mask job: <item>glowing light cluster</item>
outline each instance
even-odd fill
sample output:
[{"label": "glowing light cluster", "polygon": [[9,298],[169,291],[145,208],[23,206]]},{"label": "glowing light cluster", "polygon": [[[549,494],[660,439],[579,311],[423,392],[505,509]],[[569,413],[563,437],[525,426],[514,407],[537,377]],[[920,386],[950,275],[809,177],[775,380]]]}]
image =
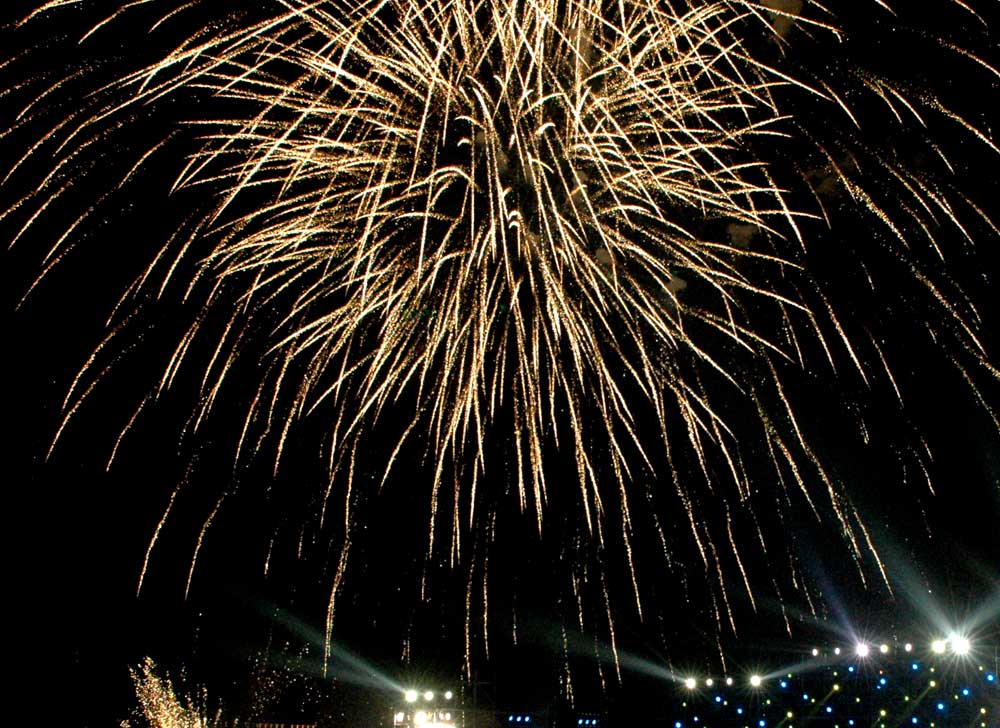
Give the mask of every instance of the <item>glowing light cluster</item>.
[{"label": "glowing light cluster", "polygon": [[[794,728],[797,720],[808,726],[820,718],[833,728],[890,727],[904,724],[943,728],[954,725],[988,728],[991,715],[990,705],[1000,704],[1000,688],[997,684],[997,675],[982,665],[973,670],[965,661],[954,663],[946,652],[965,657],[970,653],[951,636],[944,652],[936,654],[932,646],[929,653],[947,661],[948,669],[940,669],[934,662],[914,662],[905,647],[898,653],[901,659],[867,660],[860,662],[859,650],[853,650],[853,662],[834,661],[820,668],[812,661],[803,664],[801,672],[788,672],[769,684],[756,674],[749,677],[748,684],[755,689],[752,694],[744,688],[729,694],[723,688],[705,694],[689,690],[682,704],[690,717],[673,721],[674,728],[711,728],[721,726],[781,725],[785,728]],[[890,655],[880,644],[877,653]]]},{"label": "glowing light cluster", "polygon": [[[426,702],[433,702],[437,694],[432,690],[428,689],[420,690],[411,688],[405,690],[403,694],[405,702],[410,703],[417,702],[421,697]],[[440,696],[446,701],[451,701],[455,694],[450,690],[446,690]]]},{"label": "glowing light cluster", "polygon": [[454,696],[453,691],[449,690],[439,693],[429,689],[422,689],[408,688],[403,693],[403,699],[408,704],[416,704],[423,706],[413,712],[401,711],[397,710],[393,715],[393,728],[454,728],[457,713],[453,714],[452,710],[443,708],[440,699],[446,703],[450,702]]}]

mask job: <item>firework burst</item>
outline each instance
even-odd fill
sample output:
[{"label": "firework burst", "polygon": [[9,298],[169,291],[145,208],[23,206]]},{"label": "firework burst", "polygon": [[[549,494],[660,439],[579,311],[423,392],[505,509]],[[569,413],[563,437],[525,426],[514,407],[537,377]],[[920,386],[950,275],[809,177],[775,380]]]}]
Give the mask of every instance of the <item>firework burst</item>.
[{"label": "firework burst", "polygon": [[[188,98],[188,125],[148,144],[120,188],[154,156],[182,144],[185,158],[172,190],[199,190],[204,198],[129,289],[104,341],[73,384],[60,433],[104,378],[142,297],[177,292],[197,309],[154,388],[121,433],[191,368],[201,383],[188,429],[195,432],[229,395],[242,398],[248,370],[255,372],[239,426],[236,460],[272,454],[276,470],[306,421],[320,421],[331,486],[317,500],[320,531],[334,502],[343,502],[343,545],[332,574],[328,636],[358,520],[354,507],[394,477],[393,466],[423,452],[421,477],[409,485],[428,505],[427,558],[441,554],[482,593],[482,610],[466,598],[466,651],[473,632],[488,634],[490,544],[511,500],[543,539],[551,521],[576,524],[549,537],[568,560],[565,588],[580,619],[595,604],[613,619],[604,559],[619,552],[640,616],[646,600],[635,560],[671,562],[668,522],[682,521],[716,586],[711,597],[717,620],[732,622],[727,583],[743,583],[752,604],[757,589],[741,554],[767,548],[757,513],[799,499],[841,534],[863,577],[885,570],[848,492],[816,454],[797,407],[804,373],[853,371],[859,381],[891,387],[902,410],[905,401],[881,333],[843,319],[825,272],[817,267],[816,242],[875,221],[880,254],[908,279],[916,310],[976,393],[979,379],[996,380],[975,306],[949,278],[926,263],[955,240],[972,248],[973,229],[996,230],[973,203],[921,166],[853,137],[873,113],[911,124],[944,123],[995,154],[989,135],[932,96],[852,68],[823,77],[793,60],[794,42],[819,45],[845,33],[825,6],[798,2],[603,2],[599,0],[397,0],[358,2],[287,0],[266,18],[237,17],[199,29],[167,53],[97,90],[12,165],[47,169],[37,192],[18,202],[16,241],[74,185],[73,171],[145,110]],[[374,441],[390,440],[374,485],[355,478]],[[156,33],[181,20],[192,6],[154,3]],[[82,37],[127,22],[133,3],[117,8]],[[997,73],[973,52],[945,47],[982,73]],[[57,261],[83,218],[71,222],[48,256]],[[69,3],[51,2],[31,14],[26,25]],[[223,496],[204,523],[193,564]],[[929,140],[922,148],[946,161],[946,152]],[[59,79],[39,100],[74,79]],[[19,117],[38,115],[36,101]],[[922,469],[928,454],[911,453]]]}]

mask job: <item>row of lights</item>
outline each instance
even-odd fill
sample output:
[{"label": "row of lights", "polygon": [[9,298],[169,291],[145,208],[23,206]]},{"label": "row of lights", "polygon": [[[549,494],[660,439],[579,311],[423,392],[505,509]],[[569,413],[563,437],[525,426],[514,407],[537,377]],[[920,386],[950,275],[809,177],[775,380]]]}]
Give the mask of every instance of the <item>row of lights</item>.
[{"label": "row of lights", "polygon": [[[934,640],[931,644],[931,651],[935,654],[944,654],[948,652],[957,656],[968,656],[971,652],[971,642],[967,637],[957,634],[952,634],[947,638]],[[860,642],[855,645],[855,654],[859,657],[868,657],[875,647],[864,642]],[[887,654],[890,650],[889,645],[884,643],[878,646],[878,651],[882,654]],[[905,643],[903,647],[904,652],[911,653],[914,648],[913,643]],[[819,655],[819,651],[815,648],[812,653],[814,657]],[[835,648],[834,653],[838,655],[842,652],[839,648]]]},{"label": "row of lights", "polygon": [[[971,653],[972,645],[968,638],[959,634],[953,634],[946,638],[934,640],[930,646],[933,654],[944,654],[948,652],[957,656],[966,656]],[[857,656],[862,658],[870,656],[876,647],[865,642],[858,642],[854,648],[854,652]],[[889,644],[883,643],[877,646],[878,652],[884,655],[890,652]],[[907,653],[913,652],[915,646],[910,642],[903,644],[903,651]],[[819,656],[820,651],[814,647],[811,654],[815,657]],[[834,655],[840,655],[843,651],[838,647],[834,649]]]},{"label": "row of lights", "polygon": [[[698,688],[698,682],[694,677],[689,677],[684,680],[684,684],[687,689],[692,690]],[[753,674],[749,679],[749,684],[753,687],[760,687],[762,683],[763,679],[760,675]],[[704,682],[707,687],[713,687],[716,681],[712,678],[707,678]],[[728,686],[732,686],[735,680],[731,677],[726,677],[723,682]]]},{"label": "row of lights", "polygon": [[[949,652],[957,656],[968,656],[971,652],[971,644],[968,638],[957,634],[953,634],[947,638],[934,640],[931,644],[931,651],[935,654],[942,654]],[[854,652],[857,657],[864,658],[870,656],[875,646],[864,642],[860,642],[855,645]],[[761,686],[763,679],[760,675],[754,674],[749,679],[750,686],[756,688]],[[698,682],[694,677],[689,677],[684,680],[684,684],[687,689],[692,690],[698,687]],[[884,655],[890,652],[889,644],[882,643],[877,648],[878,652]],[[905,643],[902,649],[907,653],[911,653],[914,648],[913,643]],[[727,686],[732,686],[734,682],[733,677],[727,677],[723,680]],[[711,677],[705,680],[706,687],[713,687],[715,682]],[[819,657],[820,651],[815,647],[812,651],[813,657]],[[839,656],[842,652],[841,647],[834,648],[834,654]]]},{"label": "row of lights", "polygon": [[[694,677],[689,677],[684,680],[685,687],[692,690],[698,686],[698,682]],[[751,685],[756,680],[755,686],[759,686],[761,678],[755,675],[750,678]],[[705,681],[705,685],[709,687],[713,687],[716,681],[712,678],[707,678]],[[732,677],[726,677],[724,680],[725,685],[731,686],[735,683]]]},{"label": "row of lights", "polygon": [[[414,724],[420,726],[430,724],[451,723],[452,717],[451,712],[427,712],[419,709],[414,715]],[[407,717],[406,713],[401,711],[394,714],[394,723],[399,724],[404,723]]]},{"label": "row of lights", "polygon": [[[412,689],[405,691],[404,696],[406,702],[413,703],[419,699],[420,695],[419,691]],[[425,701],[430,702],[434,700],[435,694],[432,690],[428,690],[423,692],[422,696]],[[453,697],[453,692],[449,690],[442,693],[445,700],[450,701]]]}]

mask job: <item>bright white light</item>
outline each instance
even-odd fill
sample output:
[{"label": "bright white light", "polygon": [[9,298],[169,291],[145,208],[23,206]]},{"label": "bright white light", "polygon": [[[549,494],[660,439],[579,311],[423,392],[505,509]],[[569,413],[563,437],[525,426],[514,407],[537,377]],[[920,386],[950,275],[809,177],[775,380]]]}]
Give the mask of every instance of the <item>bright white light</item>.
[{"label": "bright white light", "polygon": [[836,655],[840,655],[841,653],[841,648],[838,647],[834,649],[835,656]]},{"label": "bright white light", "polygon": [[728,676],[725,680],[727,686],[732,686],[733,684],[733,678]]},{"label": "bright white light", "polygon": [[712,678],[708,678],[705,682],[706,682],[706,686],[711,687],[714,685],[714,681]]},{"label": "bright white light", "polygon": [[434,695],[433,691],[429,691],[424,692],[423,696],[426,702],[427,701],[432,701],[434,697]]},{"label": "bright white light", "polygon": [[416,725],[424,725],[427,721],[427,714],[423,711],[417,711],[414,717],[414,721]]},{"label": "bright white light", "polygon": [[449,690],[444,693],[444,698],[447,700],[451,700],[453,697],[453,692]]},{"label": "bright white light", "polygon": [[406,701],[411,703],[416,701],[418,697],[418,694],[416,690],[407,690],[404,697]]},{"label": "bright white light", "polygon": [[887,654],[889,651],[889,647],[887,644],[884,644],[880,645],[879,650],[881,654]]},{"label": "bright white light", "polygon": [[968,655],[971,650],[971,645],[969,640],[965,636],[954,634],[950,638],[951,650],[954,654],[962,656]]},{"label": "bright white light", "polygon": [[868,656],[870,652],[870,649],[868,645],[864,643],[858,643],[855,648],[856,655],[863,658]]},{"label": "bright white light", "polygon": [[693,689],[697,686],[697,682],[694,678],[690,677],[684,680],[684,684],[687,689]]},{"label": "bright white light", "polygon": [[758,675],[751,675],[750,682],[751,686],[755,687],[759,687],[762,682],[762,678]]},{"label": "bright white light", "polygon": [[932,651],[937,654],[942,654],[946,651],[947,644],[946,640],[939,639],[932,642]]},{"label": "bright white light", "polygon": [[904,646],[904,650],[908,653],[912,651],[913,647],[911,643],[906,643]]},{"label": "bright white light", "polygon": [[816,657],[817,656],[819,655],[819,651],[817,648],[813,648],[812,651],[812,656]]},{"label": "bright white light", "polygon": [[402,723],[405,718],[405,714],[402,712],[397,712],[394,716],[394,722],[397,723]]}]

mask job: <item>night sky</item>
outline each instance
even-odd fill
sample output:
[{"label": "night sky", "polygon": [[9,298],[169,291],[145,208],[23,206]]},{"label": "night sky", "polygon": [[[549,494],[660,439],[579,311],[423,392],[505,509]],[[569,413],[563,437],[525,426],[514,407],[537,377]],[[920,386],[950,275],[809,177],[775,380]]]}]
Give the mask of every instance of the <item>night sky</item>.
[{"label": "night sky", "polygon": [[[283,665],[299,680],[270,710],[283,718],[322,678],[324,612],[342,536],[337,526],[313,527],[325,483],[322,416],[311,418],[297,431],[276,474],[269,456],[232,462],[241,402],[255,390],[254,366],[237,369],[231,391],[196,433],[190,427],[200,373],[194,365],[139,418],[105,468],[121,429],[161,375],[164,362],[199,307],[176,296],[136,296],[130,334],[106,358],[109,368],[49,454],[73,377],[107,333],[106,322],[122,294],[169,236],[211,197],[204,189],[167,194],[179,167],[173,152],[156,156],[122,190],[106,196],[142,151],[212,103],[204,97],[168,100],[101,133],[75,173],[87,175],[4,253],[7,506],[8,601],[16,612],[8,627],[26,661],[22,676],[53,696],[53,704],[35,703],[33,713],[64,715],[67,725],[109,725],[128,717],[134,701],[128,670],[147,656],[232,705],[247,701],[262,664]],[[884,379],[806,371],[786,380],[811,443],[866,522],[894,589],[890,594],[873,563],[863,563],[866,587],[829,517],[817,519],[800,499],[755,516],[780,555],[752,551],[745,565],[758,597],[752,605],[738,576],[730,583],[735,630],[712,612],[718,597],[678,510],[659,504],[674,568],[655,557],[661,548],[648,531],[636,535],[637,570],[646,588],[642,621],[634,612],[628,575],[609,565],[607,586],[615,602],[615,642],[623,661],[619,680],[611,656],[607,619],[599,608],[586,613],[582,630],[573,607],[558,596],[566,559],[602,559],[580,536],[572,494],[553,489],[551,524],[539,539],[530,513],[521,517],[511,494],[510,441],[493,444],[495,469],[485,479],[502,526],[490,545],[490,654],[479,636],[471,651],[473,674],[497,706],[542,705],[565,699],[564,667],[568,661],[578,704],[600,710],[635,700],[655,713],[659,692],[676,686],[641,671],[640,663],[682,672],[781,663],[816,642],[848,642],[855,636],[922,639],[992,603],[976,632],[991,653],[1000,639],[1000,436],[990,412],[1000,413],[1000,377],[977,369],[974,393],[949,360],[948,338],[931,339],[892,250],[899,248],[840,196],[830,208],[844,219],[832,230],[813,230],[808,263],[853,332],[884,331],[908,402],[903,415]],[[395,693],[367,681],[376,668],[396,681],[458,684],[462,668],[467,577],[441,556],[426,560],[426,491],[413,487],[429,460],[420,442],[406,452],[383,490],[371,488],[406,416],[404,401],[362,450],[357,487],[368,494],[355,511],[358,529],[333,632],[335,692],[310,703],[344,725],[385,719]],[[195,28],[225,28],[220,16],[244,23],[254,12],[234,1],[185,12],[171,32],[147,38],[142,32],[163,10],[139,9],[78,45],[80,35],[119,5],[88,1],[13,27],[35,4],[17,0],[0,10],[0,174],[81,101],[76,96],[156,58]],[[989,29],[949,2],[934,2],[941,12],[843,11],[849,41],[816,40],[787,67],[843,80],[861,66],[895,79],[911,91],[930,89],[988,135],[997,126],[998,75],[941,49],[940,36],[996,65],[1000,60],[996,22]],[[939,175],[940,161],[922,157],[927,135],[938,141],[955,169],[949,180],[995,220],[1000,219],[1000,154],[935,120],[924,130],[893,124],[860,93],[850,99],[867,116],[855,139]],[[969,226],[973,245],[942,224],[946,262],[929,263],[925,250],[906,251],[922,265],[935,265],[978,310],[980,338],[994,368],[1000,367],[999,235],[981,221]],[[25,201],[46,173],[43,153],[0,184],[0,240],[13,241],[39,204]],[[32,289],[52,242],[89,206],[95,211],[73,234],[73,245]],[[149,562],[141,594],[136,591],[150,539],[175,492],[176,499]],[[572,459],[552,449],[553,480],[573,489]],[[19,119],[20,110],[54,80],[83,71]],[[930,494],[911,453],[925,445],[932,453]],[[192,555],[205,519],[219,506],[203,541],[186,597]],[[779,582],[804,579],[807,593],[773,589],[772,570]],[[748,470],[763,473],[765,452],[747,453]],[[727,510],[706,495],[706,509],[724,525]],[[735,522],[735,539],[754,539],[752,523]],[[748,413],[736,402],[726,414],[738,423]],[[656,422],[641,421],[656,442]],[[777,155],[796,153],[793,139]],[[985,14],[996,3],[973,2]],[[608,561],[622,556],[616,540]]]}]

